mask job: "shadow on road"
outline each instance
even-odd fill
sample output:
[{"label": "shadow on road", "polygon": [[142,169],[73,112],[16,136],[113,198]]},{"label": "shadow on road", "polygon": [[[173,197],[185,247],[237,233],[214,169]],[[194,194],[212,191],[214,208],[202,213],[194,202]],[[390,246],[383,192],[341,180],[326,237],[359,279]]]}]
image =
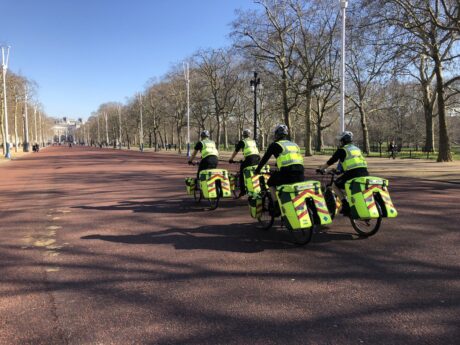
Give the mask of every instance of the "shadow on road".
[{"label": "shadow on road", "polygon": [[[173,228],[162,231],[152,232],[148,232],[126,235],[107,235],[97,234],[81,237],[82,239],[91,240],[99,240],[118,243],[135,244],[150,244],[154,245],[169,244],[174,245],[175,249],[193,250],[197,249],[202,250],[212,250],[232,252],[253,253],[271,249],[308,248],[308,246],[304,247],[300,247],[291,243],[288,231],[284,228],[278,226],[268,231],[257,229],[254,223],[248,223],[246,224],[214,225],[201,226],[194,229],[183,229]],[[338,241],[356,240],[360,238],[350,233],[326,232],[322,232],[314,235],[313,242],[318,243]]]}]

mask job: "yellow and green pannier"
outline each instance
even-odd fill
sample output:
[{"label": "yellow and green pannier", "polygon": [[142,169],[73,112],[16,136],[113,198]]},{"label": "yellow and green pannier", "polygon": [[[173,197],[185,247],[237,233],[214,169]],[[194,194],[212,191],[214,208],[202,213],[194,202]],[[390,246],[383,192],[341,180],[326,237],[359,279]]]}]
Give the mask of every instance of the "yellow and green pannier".
[{"label": "yellow and green pannier", "polygon": [[192,195],[196,187],[196,178],[188,177],[189,178],[185,178],[186,190],[188,195]]},{"label": "yellow and green pannier", "polygon": [[216,183],[219,179],[222,192],[222,197],[231,197],[231,193],[229,175],[227,170],[223,169],[208,169],[200,172],[199,177],[200,187],[202,191],[204,198],[209,199],[217,198],[217,188]]},{"label": "yellow and green pannier", "polygon": [[299,183],[284,185],[277,187],[277,196],[280,206],[282,216],[288,226],[293,230],[313,227],[315,220],[310,217],[315,213],[313,212],[309,212],[309,206],[314,208],[318,217],[317,221],[322,225],[326,225],[332,223],[332,219],[329,212],[323,195],[321,191],[321,183],[318,181],[305,181]]},{"label": "yellow and green pannier", "polygon": [[254,172],[257,167],[257,165],[246,167],[243,171],[245,185],[247,194],[248,193],[260,193],[261,191],[260,181],[260,177],[263,176],[266,182],[269,176],[267,173],[271,170],[270,169],[269,165],[265,165],[261,170],[261,174],[259,175],[255,175]]},{"label": "yellow and green pannier", "polygon": [[248,200],[248,204],[250,211],[250,213],[251,217],[257,219],[261,217],[263,208],[261,194],[254,193],[256,194],[253,194],[249,195]]},{"label": "yellow and green pannier", "polygon": [[[381,217],[395,218],[398,214],[393,204],[388,191],[388,180],[382,178],[370,176],[358,177],[346,182],[345,187],[347,197],[350,207],[351,217],[355,219],[375,219]],[[378,206],[381,208],[382,214],[379,211]]]}]

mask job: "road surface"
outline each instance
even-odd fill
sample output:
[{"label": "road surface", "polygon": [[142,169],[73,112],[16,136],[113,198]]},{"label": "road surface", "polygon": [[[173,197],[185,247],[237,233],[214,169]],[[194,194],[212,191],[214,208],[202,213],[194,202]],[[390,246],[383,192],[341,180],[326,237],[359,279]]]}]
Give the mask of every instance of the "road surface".
[{"label": "road surface", "polygon": [[346,219],[339,219],[324,233],[317,234],[307,247],[298,247],[291,244],[287,233],[279,228],[264,232],[255,228],[244,200],[224,200],[216,211],[206,211],[185,194],[184,177],[193,176],[195,168],[186,166],[183,156],[85,148],[52,147],[0,166],[0,344],[367,344],[455,344],[460,338],[460,286],[459,223],[460,185],[409,178],[392,178],[390,192],[401,216],[395,220],[385,220],[377,236],[366,239],[357,238]]}]

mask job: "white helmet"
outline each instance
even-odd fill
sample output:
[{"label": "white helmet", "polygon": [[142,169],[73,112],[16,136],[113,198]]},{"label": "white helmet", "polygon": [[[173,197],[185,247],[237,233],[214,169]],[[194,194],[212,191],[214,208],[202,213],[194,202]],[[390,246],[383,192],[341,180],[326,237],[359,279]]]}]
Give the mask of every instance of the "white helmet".
[{"label": "white helmet", "polygon": [[343,132],[337,136],[337,139],[341,141],[346,144],[349,143],[351,143],[353,140],[353,133],[350,131],[345,131]]}]

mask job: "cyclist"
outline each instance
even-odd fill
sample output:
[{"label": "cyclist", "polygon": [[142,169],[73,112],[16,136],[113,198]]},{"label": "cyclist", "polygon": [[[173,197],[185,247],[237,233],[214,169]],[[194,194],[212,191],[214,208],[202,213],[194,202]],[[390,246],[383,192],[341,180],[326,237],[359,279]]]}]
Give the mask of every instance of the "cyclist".
[{"label": "cyclist", "polygon": [[218,162],[218,151],[215,142],[209,139],[210,134],[208,130],[203,130],[200,135],[201,139],[195,146],[192,155],[187,163],[191,165],[193,164],[193,160],[196,156],[200,150],[202,157],[198,169],[197,173],[197,177],[199,180],[199,175],[200,171],[208,169],[213,169],[217,168]]},{"label": "cyclist", "polygon": [[273,173],[267,182],[267,184],[270,188],[275,207],[275,216],[279,216],[280,210],[276,196],[276,187],[285,184],[290,184],[304,181],[304,171],[303,158],[300,152],[298,145],[291,141],[287,140],[288,133],[288,126],[281,124],[276,126],[274,133],[274,142],[268,147],[266,152],[256,168],[255,173],[259,174],[263,166],[265,166],[272,155],[276,157],[276,163],[279,170]]},{"label": "cyclist", "polygon": [[241,196],[246,194],[244,182],[244,177],[243,170],[247,167],[259,164],[260,158],[259,151],[255,140],[250,139],[251,132],[250,129],[244,129],[242,135],[244,140],[240,140],[235,146],[235,150],[230,158],[229,163],[234,163],[234,160],[233,160],[240,150],[243,150],[244,160],[240,165],[239,178],[240,184]]},{"label": "cyclist", "polygon": [[334,181],[333,189],[336,194],[342,201],[342,214],[348,215],[350,211],[349,205],[344,194],[345,184],[348,180],[358,177],[369,176],[367,168],[367,163],[360,149],[353,144],[353,133],[349,131],[344,131],[337,137],[340,141],[340,146],[328,161],[320,167],[321,170],[325,170],[330,166],[338,162],[343,174]]}]

